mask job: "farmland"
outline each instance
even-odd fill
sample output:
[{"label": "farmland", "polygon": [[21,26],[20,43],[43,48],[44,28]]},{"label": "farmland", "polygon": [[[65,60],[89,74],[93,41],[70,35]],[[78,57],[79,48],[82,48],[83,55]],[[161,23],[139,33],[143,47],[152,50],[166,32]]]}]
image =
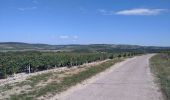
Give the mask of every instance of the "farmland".
[{"label": "farmland", "polygon": [[122,53],[118,54],[104,53],[78,53],[66,52],[62,53],[50,52],[36,52],[30,51],[32,52],[16,52],[0,53],[0,68],[1,78],[5,78],[9,76],[9,75],[13,75],[17,73],[21,73],[23,72],[27,73],[31,73],[49,69],[60,67],[65,67],[65,66],[69,67],[81,65],[85,63],[88,63],[96,61],[100,61],[111,58],[119,57],[124,56],[124,57],[129,56],[135,55],[137,53]]},{"label": "farmland", "polygon": [[[2,99],[21,100],[45,99],[55,96],[56,94],[66,90],[72,86],[82,82],[87,79],[109,68],[116,63],[124,60],[124,59],[133,57],[138,55],[155,52],[156,53],[167,50],[169,48],[152,47],[148,47],[124,45],[116,45],[118,46],[110,45],[99,44],[93,45],[67,45],[59,49],[53,49],[45,50],[42,45],[38,45],[44,49],[39,50],[39,49],[33,50],[36,48],[29,50],[31,49],[23,49],[17,50],[18,45],[15,44],[15,50],[6,50],[0,53],[0,80],[7,80],[1,82],[0,91],[0,95]],[[23,76],[18,78],[14,78],[18,75]],[[8,44],[8,46],[14,46],[14,44]],[[36,44],[32,47],[38,46]],[[12,81],[13,82],[8,82],[8,80]],[[22,44],[22,46],[27,44]],[[50,46],[52,45],[47,45]],[[54,47],[56,46],[51,46]]]},{"label": "farmland", "polygon": [[[6,58],[6,64],[4,62],[0,64],[9,65],[8,64],[9,62],[11,66],[1,66],[2,68],[2,74],[7,77],[2,77],[4,78],[8,77],[14,74],[24,72],[28,72],[27,68],[22,70],[19,69],[26,68],[21,66],[25,65],[27,63],[31,68],[31,73],[41,72],[43,70],[47,70],[61,68],[65,66],[69,67],[67,68],[69,69],[58,71],[53,71],[45,73],[32,76],[26,79],[19,82],[16,82],[12,84],[4,84],[6,85],[0,87],[0,95],[3,96],[3,99],[7,98],[13,100],[21,100],[25,99],[30,100],[38,98],[47,98],[57,93],[65,90],[71,86],[72,86],[106,69],[110,67],[117,62],[122,61],[124,58],[129,57],[136,55],[136,53],[122,53],[118,54],[102,53],[65,53],[37,52],[14,52],[10,53],[5,54],[7,55],[1,55],[1,59],[5,57]],[[84,63],[97,62],[95,61],[100,62],[92,65],[83,65]],[[28,62],[24,63],[24,61],[29,61],[29,64]],[[6,57],[8,57],[11,59],[7,59]],[[20,65],[20,63],[23,64],[23,65]],[[13,66],[16,64],[16,67]],[[78,67],[73,67],[73,66],[77,66]],[[2,67],[6,67],[6,69],[4,68]]]}]

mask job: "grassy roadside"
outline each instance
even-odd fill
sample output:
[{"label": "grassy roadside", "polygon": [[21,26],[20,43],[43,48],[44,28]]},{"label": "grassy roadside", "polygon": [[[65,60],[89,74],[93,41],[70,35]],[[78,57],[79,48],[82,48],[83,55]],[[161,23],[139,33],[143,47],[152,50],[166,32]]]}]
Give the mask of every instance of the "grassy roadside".
[{"label": "grassy roadside", "polygon": [[154,73],[158,80],[158,82],[160,85],[161,89],[165,96],[165,98],[166,100],[170,100],[170,53],[161,53],[163,54],[158,54],[154,56],[150,59],[150,64],[152,72]]},{"label": "grassy roadside", "polygon": [[[39,86],[39,87],[36,86],[39,81],[40,83],[42,79],[44,81],[43,77],[45,77],[43,74],[32,78],[27,80],[25,83],[19,84],[20,86],[25,85],[30,85],[33,89],[29,91],[20,93],[21,94],[15,94],[10,96],[10,99],[13,100],[30,100],[38,98],[44,96],[48,96],[55,95],[55,94],[63,91],[76,84],[81,82],[86,79],[92,77],[92,76],[105,70],[113,65],[117,62],[119,62],[123,60],[123,58],[120,59],[116,58],[118,59],[114,59],[104,62],[101,64],[86,68],[86,69],[79,72],[73,74],[67,75],[64,77],[62,79],[57,77],[58,76],[65,73],[55,73],[55,76],[50,74],[54,74],[54,73],[48,74],[48,77],[54,77],[55,79],[49,83],[43,86]],[[59,80],[60,80],[60,82],[56,81]],[[46,77],[45,79],[46,82]]]}]

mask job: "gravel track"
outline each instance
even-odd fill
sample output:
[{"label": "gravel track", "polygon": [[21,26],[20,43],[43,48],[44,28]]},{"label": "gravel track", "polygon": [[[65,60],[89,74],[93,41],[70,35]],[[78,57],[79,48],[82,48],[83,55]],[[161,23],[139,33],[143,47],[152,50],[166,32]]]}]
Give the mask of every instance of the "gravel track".
[{"label": "gravel track", "polygon": [[99,74],[73,87],[72,87],[66,91],[56,95],[57,96],[52,97],[51,100],[99,100],[163,100],[163,96],[158,87],[154,82],[154,79],[150,71],[149,64],[149,58],[150,58],[155,54],[149,54],[147,55],[138,56],[136,57],[127,59],[124,61],[120,63],[115,64],[114,66]]}]

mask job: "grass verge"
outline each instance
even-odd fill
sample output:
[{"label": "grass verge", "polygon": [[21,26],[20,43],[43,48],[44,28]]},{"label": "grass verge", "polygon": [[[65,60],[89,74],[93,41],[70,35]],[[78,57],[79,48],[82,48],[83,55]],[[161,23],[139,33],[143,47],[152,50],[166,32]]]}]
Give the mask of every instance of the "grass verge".
[{"label": "grass verge", "polygon": [[[92,77],[92,76],[105,70],[113,65],[117,62],[119,62],[123,60],[121,59],[114,59],[107,61],[102,63],[102,64],[90,67],[89,67],[85,70],[82,71],[78,73],[72,74],[74,75],[69,75],[63,78],[61,82],[52,81],[52,82],[40,88],[38,88],[32,91],[26,92],[28,93],[24,93],[17,95],[12,95],[10,99],[13,100],[30,100],[35,99],[39,97],[44,96],[48,94],[55,95],[55,94],[63,91],[74,85],[76,85],[76,84],[81,82],[86,79]],[[34,82],[34,79],[33,80]]]},{"label": "grass verge", "polygon": [[150,60],[151,69],[153,73],[154,73],[158,80],[158,82],[160,85],[162,91],[165,96],[165,98],[166,100],[170,100],[170,52],[169,54],[167,53],[164,53],[160,54],[153,56]]}]

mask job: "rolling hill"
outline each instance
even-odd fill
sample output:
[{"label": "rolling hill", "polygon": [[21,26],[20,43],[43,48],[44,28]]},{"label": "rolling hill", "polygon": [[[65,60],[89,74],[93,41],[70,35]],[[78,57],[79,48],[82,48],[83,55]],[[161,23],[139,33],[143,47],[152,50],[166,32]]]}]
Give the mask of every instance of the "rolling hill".
[{"label": "rolling hill", "polygon": [[82,52],[122,52],[136,51],[143,52],[158,52],[162,50],[170,50],[170,47],[164,47],[148,46],[131,45],[123,45],[107,44],[98,44],[82,45],[77,44],[71,45],[57,45],[41,44],[32,44],[28,43],[14,42],[0,42],[0,50],[1,52],[12,51],[65,51]]}]

